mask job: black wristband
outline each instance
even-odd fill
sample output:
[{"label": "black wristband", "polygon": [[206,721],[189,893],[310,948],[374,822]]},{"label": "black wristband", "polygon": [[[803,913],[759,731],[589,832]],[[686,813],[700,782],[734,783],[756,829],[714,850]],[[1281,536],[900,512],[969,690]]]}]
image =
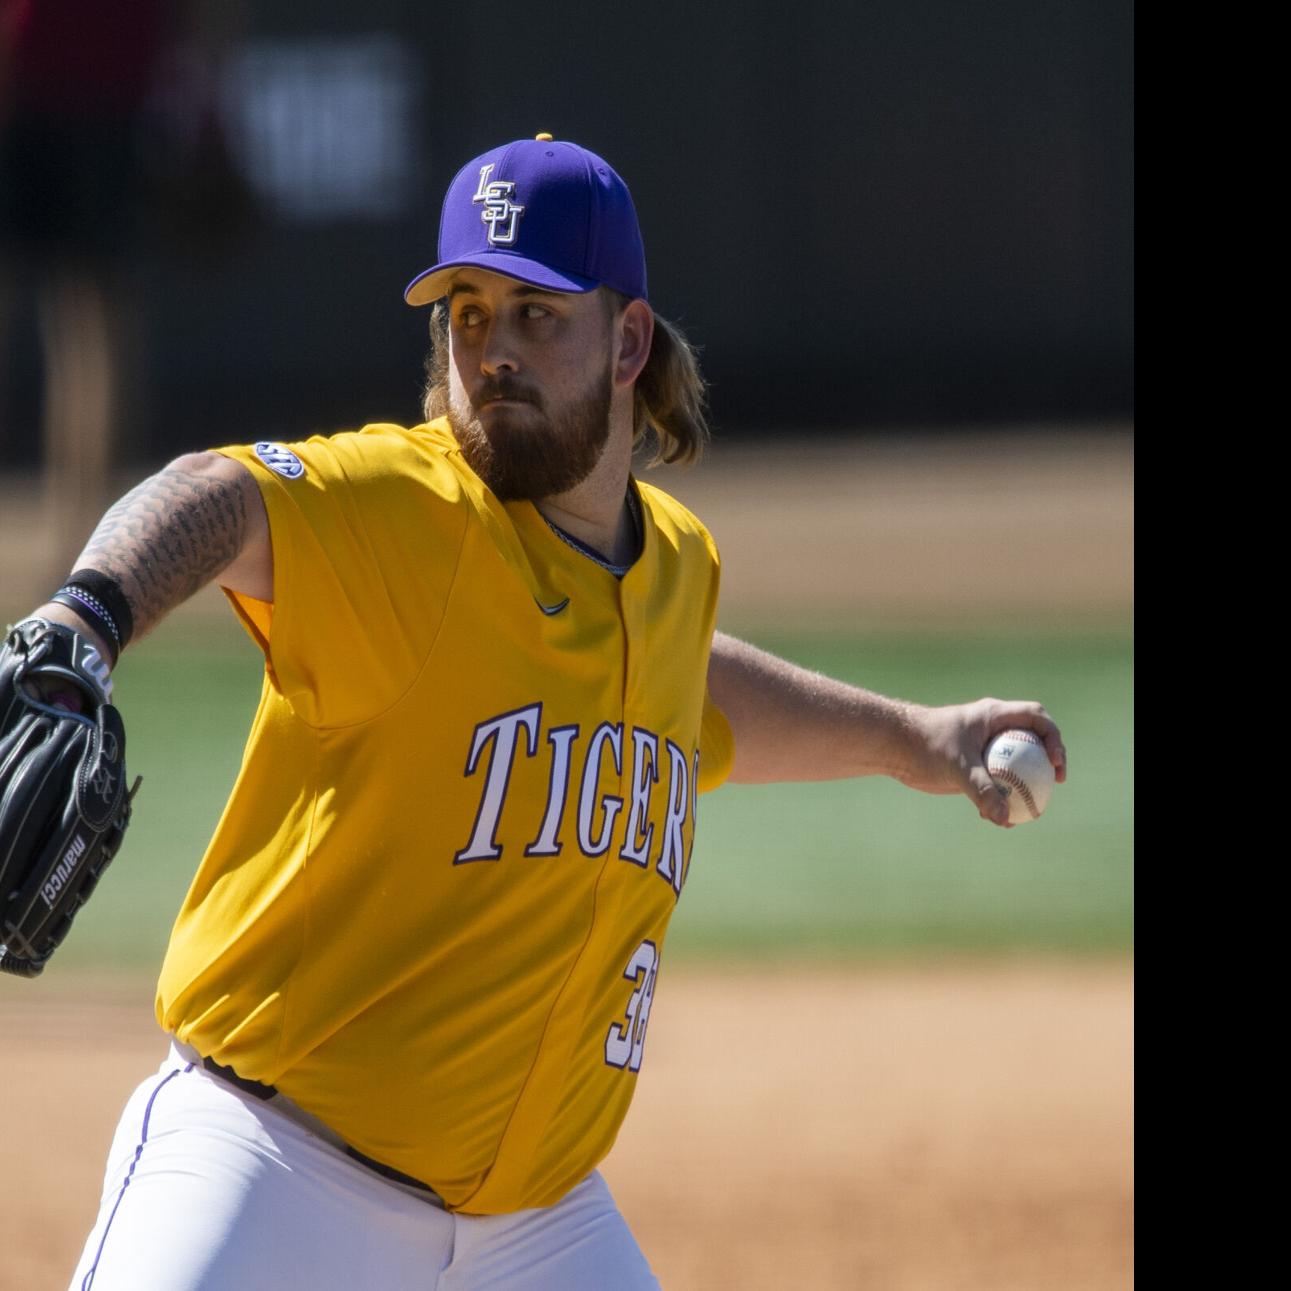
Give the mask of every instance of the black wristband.
[{"label": "black wristband", "polygon": [[106,609],[97,599],[78,586],[69,585],[59,589],[49,598],[50,602],[63,605],[73,610],[83,619],[93,627],[106,644],[111,654],[108,665],[114,667],[119,657],[121,649],[120,635],[116,624]]},{"label": "black wristband", "polygon": [[125,594],[116,580],[94,569],[85,568],[74,571],[64,582],[64,587],[74,586],[83,589],[103,604],[119,632],[121,650],[128,646],[133,634],[133,616]]}]

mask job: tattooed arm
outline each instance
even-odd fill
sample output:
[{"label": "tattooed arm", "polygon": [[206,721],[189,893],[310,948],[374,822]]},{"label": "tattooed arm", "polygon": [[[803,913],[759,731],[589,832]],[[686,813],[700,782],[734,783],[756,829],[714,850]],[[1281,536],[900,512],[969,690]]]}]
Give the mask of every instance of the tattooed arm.
[{"label": "tattooed arm", "polygon": [[[106,512],[73,568],[94,568],[119,582],[134,620],[134,639],[140,638],[172,610],[213,579],[238,592],[267,601],[273,600],[273,560],[268,521],[262,497],[251,473],[242,464],[213,452],[184,455],[133,489]],[[73,611],[61,604],[47,603],[36,611],[41,617],[71,626],[92,639],[106,659],[111,657],[91,627]]]}]

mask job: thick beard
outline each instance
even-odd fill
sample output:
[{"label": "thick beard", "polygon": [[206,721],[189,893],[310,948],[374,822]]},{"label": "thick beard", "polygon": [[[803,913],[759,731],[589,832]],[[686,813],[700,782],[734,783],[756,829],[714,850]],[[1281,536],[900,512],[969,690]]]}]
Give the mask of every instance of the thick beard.
[{"label": "thick beard", "polygon": [[[599,461],[608,438],[612,387],[609,362],[581,397],[554,416],[532,401],[525,410],[509,410],[492,416],[487,432],[469,402],[464,410],[451,398],[446,414],[467,463],[501,501],[536,500],[564,493],[586,479]],[[479,393],[481,403],[497,395],[531,399],[530,392],[509,388],[504,379]]]}]

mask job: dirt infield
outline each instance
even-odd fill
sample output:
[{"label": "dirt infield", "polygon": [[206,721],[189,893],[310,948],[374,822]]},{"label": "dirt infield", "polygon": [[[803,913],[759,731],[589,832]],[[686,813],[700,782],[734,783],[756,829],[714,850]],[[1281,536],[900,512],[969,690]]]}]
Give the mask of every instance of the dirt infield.
[{"label": "dirt infield", "polygon": [[[1132,1284],[1131,967],[1122,961],[759,970],[682,966],[660,978],[637,1101],[604,1173],[667,1291],[805,1288],[898,1291],[1120,1291]],[[63,1288],[93,1216],[111,1130],[130,1090],[159,1062],[165,1046],[151,1019],[148,986],[52,980],[33,984],[0,980],[0,1008],[7,1093],[2,1122],[9,1183],[0,1213],[0,1290]]]}]

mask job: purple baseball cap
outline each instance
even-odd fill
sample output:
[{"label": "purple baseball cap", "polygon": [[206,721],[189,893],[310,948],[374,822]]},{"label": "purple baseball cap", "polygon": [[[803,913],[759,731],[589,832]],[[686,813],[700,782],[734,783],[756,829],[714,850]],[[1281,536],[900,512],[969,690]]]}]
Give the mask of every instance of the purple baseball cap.
[{"label": "purple baseball cap", "polygon": [[454,270],[473,265],[548,290],[583,293],[604,284],[631,297],[647,298],[644,250],[635,209],[627,186],[608,163],[585,148],[541,134],[532,140],[519,140],[486,152],[463,167],[452,181],[443,204],[436,264],[413,279],[403,295],[409,305],[425,305],[446,294]]}]

